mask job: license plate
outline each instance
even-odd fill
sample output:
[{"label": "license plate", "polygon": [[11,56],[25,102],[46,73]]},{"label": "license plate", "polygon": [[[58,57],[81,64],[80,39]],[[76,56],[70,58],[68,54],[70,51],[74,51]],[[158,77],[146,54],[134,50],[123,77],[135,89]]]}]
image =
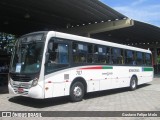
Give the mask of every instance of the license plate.
[{"label": "license plate", "polygon": [[23,93],[24,91],[24,89],[22,88],[18,88],[18,93]]}]

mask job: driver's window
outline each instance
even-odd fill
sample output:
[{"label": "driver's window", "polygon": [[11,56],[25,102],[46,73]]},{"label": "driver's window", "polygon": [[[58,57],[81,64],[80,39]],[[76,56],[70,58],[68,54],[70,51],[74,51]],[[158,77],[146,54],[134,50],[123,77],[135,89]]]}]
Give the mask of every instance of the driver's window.
[{"label": "driver's window", "polygon": [[52,41],[50,41],[48,45],[48,49],[49,57],[46,68],[47,71],[45,72],[49,73],[59,69],[61,69],[68,66],[69,64],[69,56],[68,52],[69,54],[68,50],[69,52],[69,47],[67,43],[60,42],[60,43]]},{"label": "driver's window", "polygon": [[56,63],[54,64],[58,63],[58,59],[57,61],[58,57],[58,53],[57,55],[58,51],[58,44],[56,43],[50,42],[48,46],[49,59],[48,62],[52,63]]}]

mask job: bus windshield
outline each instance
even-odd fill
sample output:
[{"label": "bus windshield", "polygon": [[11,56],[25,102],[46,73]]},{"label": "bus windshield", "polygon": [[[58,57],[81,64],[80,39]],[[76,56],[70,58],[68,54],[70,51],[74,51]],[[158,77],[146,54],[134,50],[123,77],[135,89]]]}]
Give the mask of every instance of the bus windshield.
[{"label": "bus windshield", "polygon": [[35,39],[37,37],[33,36],[27,36],[29,37],[20,38],[17,42],[15,46],[14,55],[13,53],[13,58],[11,66],[11,71],[9,72],[16,73],[36,73],[40,71],[41,66],[42,56],[44,44],[44,42],[39,40]]}]

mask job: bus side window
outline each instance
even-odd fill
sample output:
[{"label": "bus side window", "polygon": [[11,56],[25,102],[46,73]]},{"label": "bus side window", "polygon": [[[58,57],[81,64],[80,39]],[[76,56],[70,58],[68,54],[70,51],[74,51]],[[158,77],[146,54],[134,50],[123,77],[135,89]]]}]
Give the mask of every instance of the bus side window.
[{"label": "bus side window", "polygon": [[50,63],[59,64],[64,64],[68,63],[68,45],[67,44],[63,44],[62,42],[62,44],[54,43],[49,43],[48,49],[49,57],[49,61]]},{"label": "bus side window", "polygon": [[134,52],[130,50],[125,50],[125,64],[130,65],[136,65],[137,64],[135,58]]},{"label": "bus side window", "polygon": [[87,59],[87,63],[93,63],[94,62],[93,55],[93,45],[92,44],[88,44],[88,50]]},{"label": "bus side window", "polygon": [[58,57],[58,63],[63,64],[68,64],[68,58],[69,60],[68,55],[69,57],[68,52],[68,44],[59,44],[58,47],[59,56]]},{"label": "bus side window", "polygon": [[112,55],[111,59],[113,62],[113,64],[123,64],[123,60],[124,62],[123,57],[123,50],[119,48],[112,48]]},{"label": "bus side window", "polygon": [[107,46],[95,45],[94,48],[94,62],[96,63],[100,63],[105,64],[109,63],[109,48],[105,47]]},{"label": "bus side window", "polygon": [[50,63],[57,63],[57,54],[58,48],[58,44],[53,42],[50,42],[48,46],[49,60]]},{"label": "bus side window", "polygon": [[136,55],[136,59],[137,65],[143,65],[143,56],[142,52],[137,52]]},{"label": "bus side window", "polygon": [[145,53],[145,65],[148,66],[152,65],[152,63],[151,54],[147,53]]},{"label": "bus side window", "polygon": [[64,43],[66,42],[62,43],[57,43],[53,41],[50,41],[48,45],[48,49],[49,57],[48,61],[46,65],[46,72],[49,73],[54,71],[68,66],[69,64],[69,49],[68,44]]},{"label": "bus side window", "polygon": [[86,63],[87,62],[87,58],[88,48],[87,44],[83,43],[75,43],[75,41],[72,45],[73,60],[74,63]]}]

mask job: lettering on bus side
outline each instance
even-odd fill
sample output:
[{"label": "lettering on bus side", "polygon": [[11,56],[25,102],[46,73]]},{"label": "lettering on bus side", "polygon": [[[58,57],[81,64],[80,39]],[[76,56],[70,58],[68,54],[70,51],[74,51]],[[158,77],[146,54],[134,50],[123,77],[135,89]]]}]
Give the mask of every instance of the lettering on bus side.
[{"label": "lettering on bus side", "polygon": [[102,73],[102,75],[105,75],[110,76],[108,75],[113,75],[113,72],[109,72],[105,73]]},{"label": "lettering on bus side", "polygon": [[129,69],[129,72],[140,72],[139,69]]}]

